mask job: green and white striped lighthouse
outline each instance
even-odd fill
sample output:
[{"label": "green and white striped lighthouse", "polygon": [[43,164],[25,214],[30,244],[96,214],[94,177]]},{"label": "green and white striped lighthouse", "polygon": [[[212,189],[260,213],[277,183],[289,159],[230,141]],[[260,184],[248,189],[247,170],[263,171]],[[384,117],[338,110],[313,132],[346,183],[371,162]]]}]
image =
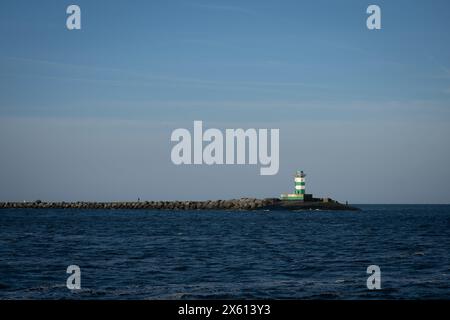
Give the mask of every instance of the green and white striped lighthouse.
[{"label": "green and white striped lighthouse", "polygon": [[280,198],[283,200],[297,200],[304,201],[305,199],[305,191],[306,187],[305,180],[306,174],[302,171],[297,171],[294,177],[295,186],[294,193],[284,194],[282,194]]},{"label": "green and white striped lighthouse", "polygon": [[295,194],[304,196],[305,192],[305,181],[306,173],[305,175],[303,171],[297,171],[297,172],[294,179],[295,181]]}]

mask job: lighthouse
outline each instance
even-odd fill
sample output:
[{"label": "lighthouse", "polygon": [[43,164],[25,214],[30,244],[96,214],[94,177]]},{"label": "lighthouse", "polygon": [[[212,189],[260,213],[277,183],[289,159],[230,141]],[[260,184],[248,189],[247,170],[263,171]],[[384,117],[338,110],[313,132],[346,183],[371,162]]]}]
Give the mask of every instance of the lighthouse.
[{"label": "lighthouse", "polygon": [[291,200],[304,201],[305,199],[305,193],[306,187],[305,180],[306,174],[302,171],[297,171],[294,177],[294,193],[284,194],[281,195],[280,199],[285,200]]},{"label": "lighthouse", "polygon": [[294,179],[295,183],[295,194],[304,196],[305,192],[305,180],[306,174],[302,171],[297,171],[297,172]]}]

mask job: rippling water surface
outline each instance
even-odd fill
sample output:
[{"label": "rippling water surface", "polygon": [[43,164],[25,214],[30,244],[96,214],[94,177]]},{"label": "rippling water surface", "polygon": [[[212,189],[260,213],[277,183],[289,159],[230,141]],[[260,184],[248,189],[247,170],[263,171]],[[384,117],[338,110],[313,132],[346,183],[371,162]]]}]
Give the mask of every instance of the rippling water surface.
[{"label": "rippling water surface", "polygon": [[[325,212],[319,211],[295,212],[151,211],[109,210],[0,210],[0,299],[147,299],[258,298],[391,299],[419,298],[424,299],[450,299],[450,206],[428,205],[361,205],[362,212]],[[66,288],[66,267],[73,264],[81,266],[81,291],[72,292]],[[382,291],[369,291],[366,286],[368,265],[378,265],[381,269]]]}]

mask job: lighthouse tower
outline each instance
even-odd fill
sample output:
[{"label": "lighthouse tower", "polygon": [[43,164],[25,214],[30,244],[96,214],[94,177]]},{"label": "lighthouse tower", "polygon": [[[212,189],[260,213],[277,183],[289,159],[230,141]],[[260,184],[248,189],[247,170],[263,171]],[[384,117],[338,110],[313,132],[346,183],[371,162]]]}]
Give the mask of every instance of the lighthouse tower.
[{"label": "lighthouse tower", "polygon": [[297,172],[294,179],[295,181],[295,194],[300,195],[303,197],[304,197],[305,191],[305,180],[306,174],[302,171],[297,171]]}]

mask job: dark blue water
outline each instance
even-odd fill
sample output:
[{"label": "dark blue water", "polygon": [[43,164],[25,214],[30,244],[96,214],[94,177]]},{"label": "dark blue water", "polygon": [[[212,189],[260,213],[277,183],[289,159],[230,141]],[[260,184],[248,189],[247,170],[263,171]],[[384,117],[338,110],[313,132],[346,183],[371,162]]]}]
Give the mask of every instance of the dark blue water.
[{"label": "dark blue water", "polygon": [[[450,298],[450,206],[434,206],[375,205],[362,207],[362,212],[246,212],[194,211],[168,212],[159,211],[21,210],[0,210],[0,299],[38,299],[151,299],[258,298],[394,299],[419,298],[423,299]],[[81,291],[72,292],[66,288],[66,267],[73,264],[81,266]],[[378,265],[381,269],[381,291],[369,291],[366,286],[368,265]]]}]

